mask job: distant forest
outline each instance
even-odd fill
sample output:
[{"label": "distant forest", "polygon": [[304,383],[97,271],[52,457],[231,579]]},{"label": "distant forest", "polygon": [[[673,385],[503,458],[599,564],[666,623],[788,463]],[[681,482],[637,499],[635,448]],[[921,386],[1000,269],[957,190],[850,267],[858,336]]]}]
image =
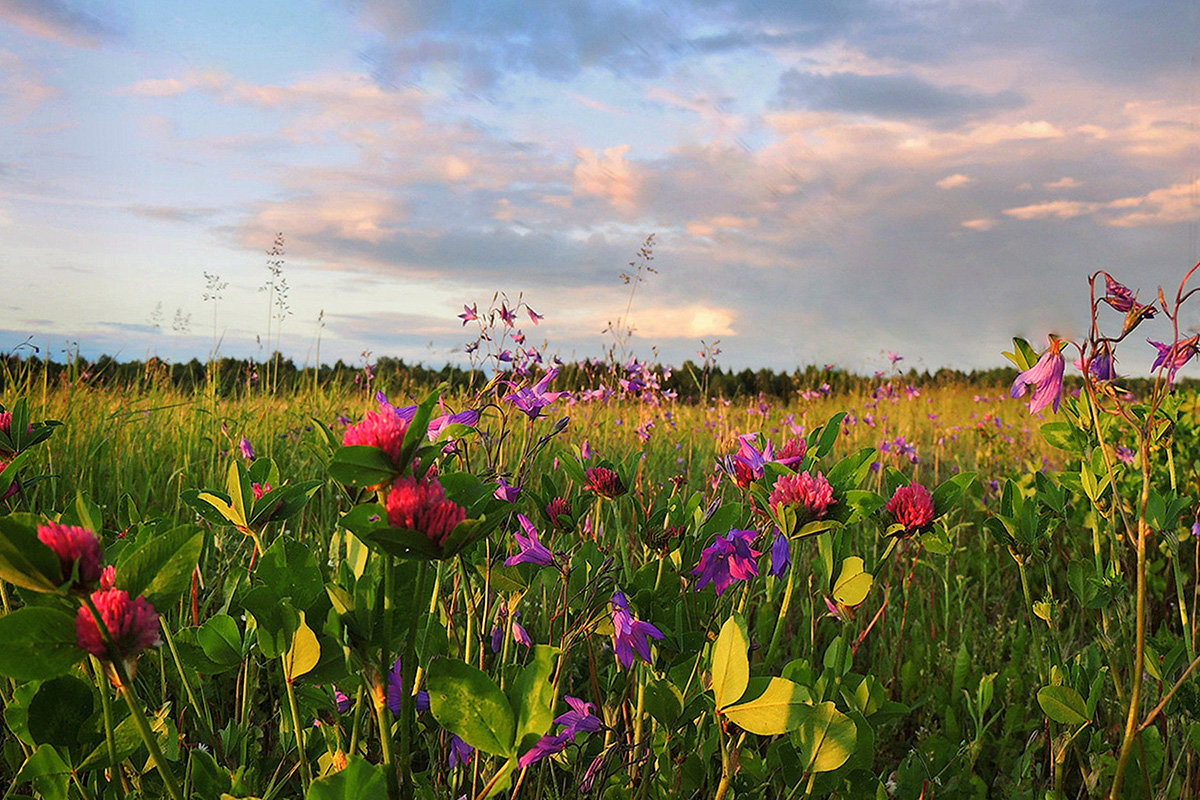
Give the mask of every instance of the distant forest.
[{"label": "distant forest", "polygon": [[[222,358],[208,363],[197,360],[172,364],[153,358],[146,361],[118,361],[105,355],[93,361],[78,357],[66,362],[12,355],[0,359],[0,389],[65,382],[124,389],[174,388],[183,391],[213,390],[224,396],[269,392],[285,393],[317,387],[348,390],[377,387],[394,394],[415,393],[446,383],[453,392],[482,388],[493,376],[489,373],[446,364],[439,369],[381,356],[368,368],[338,362],[318,368],[298,368],[292,360],[280,356],[266,362]],[[682,402],[697,402],[704,395],[735,400],[761,396],[785,402],[809,393],[846,394],[869,391],[883,380],[912,387],[953,386],[989,391],[1008,387],[1018,374],[1014,367],[967,372],[955,370],[888,372],[866,377],[831,367],[810,366],[792,371],[708,368],[688,360],[663,377],[664,368],[653,364],[644,367],[658,376],[661,391],[674,392]],[[564,364],[550,389],[576,391],[606,386],[617,391],[619,379],[631,377],[624,366],[594,361]],[[1145,380],[1137,380],[1129,388],[1136,390]],[[501,376],[519,382],[521,376]]]}]

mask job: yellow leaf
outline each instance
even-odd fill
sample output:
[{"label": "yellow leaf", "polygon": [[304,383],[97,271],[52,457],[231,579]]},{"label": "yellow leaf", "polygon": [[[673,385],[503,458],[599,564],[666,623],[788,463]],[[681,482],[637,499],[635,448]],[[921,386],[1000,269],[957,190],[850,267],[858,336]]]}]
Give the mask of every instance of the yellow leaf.
[{"label": "yellow leaf", "polygon": [[721,709],[737,701],[745,692],[749,679],[749,668],[748,655],[749,643],[744,620],[739,614],[734,614],[724,624],[712,649],[712,686],[717,709]]},{"label": "yellow leaf", "polygon": [[834,599],[839,603],[846,606],[856,606],[864,601],[873,584],[873,576],[863,570],[864,563],[862,558],[855,556],[843,560],[841,572],[835,583],[833,590]]},{"label": "yellow leaf", "polygon": [[811,696],[807,688],[788,680],[776,677],[768,680],[757,678],[752,681],[747,695],[753,695],[759,686],[764,686],[763,691],[749,701],[727,707],[722,712],[727,718],[748,732],[760,735],[778,735],[799,727],[809,715],[811,707]]},{"label": "yellow leaf", "polygon": [[320,653],[320,646],[315,634],[306,624],[303,612],[300,612],[300,625],[293,636],[291,646],[283,656],[283,666],[286,680],[291,683],[297,678],[311,671],[319,663]]}]

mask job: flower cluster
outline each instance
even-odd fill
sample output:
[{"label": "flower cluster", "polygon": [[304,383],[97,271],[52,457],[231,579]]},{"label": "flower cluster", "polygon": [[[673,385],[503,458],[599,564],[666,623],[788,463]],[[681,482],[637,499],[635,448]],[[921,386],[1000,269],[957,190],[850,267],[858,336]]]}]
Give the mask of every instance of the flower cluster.
[{"label": "flower cluster", "polygon": [[100,543],[94,532],[80,526],[71,526],[53,523],[38,526],[38,539],[53,551],[58,558],[61,570],[58,582],[61,586],[75,578],[74,589],[84,593],[90,591],[102,576]]},{"label": "flower cluster", "polygon": [[394,481],[386,500],[388,523],[393,527],[418,531],[440,546],[444,545],[454,528],[467,517],[465,509],[447,498],[443,487],[436,479],[428,477],[418,480],[410,476],[401,476]]},{"label": "flower cluster", "polygon": [[107,645],[94,617],[86,606],[80,607],[76,619],[76,633],[79,646],[98,658],[110,661],[123,660],[128,663],[144,648],[161,645],[158,615],[151,603],[143,597],[131,598],[126,591],[116,588],[93,592],[91,599],[112,638],[112,648]]},{"label": "flower cluster", "polygon": [[910,485],[898,487],[885,508],[897,523],[904,526],[902,535],[906,536],[925,528],[934,520],[936,513],[932,496],[924,486],[917,482]]},{"label": "flower cluster", "polygon": [[343,438],[343,445],[363,445],[376,447],[384,451],[396,466],[399,466],[404,440],[410,423],[393,411],[381,410],[367,412],[363,420],[356,424],[348,426]]},{"label": "flower cluster", "polygon": [[817,472],[815,476],[807,472],[792,475],[782,475],[777,479],[769,499],[772,508],[793,507],[802,522],[824,519],[830,506],[836,504],[833,494],[832,488],[822,473]]},{"label": "flower cluster", "polygon": [[589,469],[585,472],[588,488],[601,498],[612,499],[623,495],[627,492],[627,488],[618,473],[610,468],[597,466]]}]

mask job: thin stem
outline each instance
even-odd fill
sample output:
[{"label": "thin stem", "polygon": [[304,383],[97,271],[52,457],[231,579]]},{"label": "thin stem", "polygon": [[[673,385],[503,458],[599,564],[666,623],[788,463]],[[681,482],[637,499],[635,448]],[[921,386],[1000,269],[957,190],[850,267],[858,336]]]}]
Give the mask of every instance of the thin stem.
[{"label": "thin stem", "polygon": [[[293,680],[285,675],[285,687],[298,751],[303,788],[306,793],[312,782],[311,770],[308,762],[303,733],[294,689]],[[288,655],[284,654],[280,659],[285,665],[285,672],[287,671],[286,662]]]}]

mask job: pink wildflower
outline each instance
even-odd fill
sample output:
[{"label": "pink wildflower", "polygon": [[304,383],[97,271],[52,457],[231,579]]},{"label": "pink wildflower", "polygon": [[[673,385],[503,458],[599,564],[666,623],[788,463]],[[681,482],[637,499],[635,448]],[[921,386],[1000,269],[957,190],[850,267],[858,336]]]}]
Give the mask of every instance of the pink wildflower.
[{"label": "pink wildflower", "polygon": [[362,422],[348,426],[343,439],[343,445],[364,445],[376,447],[386,452],[391,460],[398,466],[409,423],[391,410],[368,411]]},{"label": "pink wildflower", "polygon": [[101,578],[101,551],[100,544],[94,532],[80,526],[69,526],[56,523],[51,523],[38,526],[38,539],[53,551],[59,560],[61,568],[60,583],[64,583],[70,580],[75,572],[75,566],[78,562],[77,582],[74,587],[83,592],[89,591]]},{"label": "pink wildflower", "polygon": [[928,526],[936,516],[932,497],[927,489],[917,482],[911,485],[898,487],[886,507],[896,522],[904,526],[903,535],[908,535]]},{"label": "pink wildflower", "polygon": [[132,600],[125,590],[112,589],[94,592],[91,598],[112,637],[115,652],[109,650],[93,616],[85,605],[78,610],[76,622],[77,639],[79,646],[98,658],[113,661],[120,658],[130,661],[143,649],[161,644],[158,614],[150,603],[143,596]]},{"label": "pink wildflower", "polygon": [[393,527],[418,531],[440,546],[444,545],[453,530],[467,515],[461,506],[446,498],[444,489],[436,479],[426,478],[420,481],[408,476],[402,476],[394,481],[386,502],[389,524]]},{"label": "pink wildflower", "polygon": [[782,475],[777,479],[769,500],[771,506],[775,508],[782,506],[794,506],[803,521],[821,520],[826,516],[829,506],[836,504],[831,486],[821,472],[817,472],[815,477],[806,471],[795,475]]}]

